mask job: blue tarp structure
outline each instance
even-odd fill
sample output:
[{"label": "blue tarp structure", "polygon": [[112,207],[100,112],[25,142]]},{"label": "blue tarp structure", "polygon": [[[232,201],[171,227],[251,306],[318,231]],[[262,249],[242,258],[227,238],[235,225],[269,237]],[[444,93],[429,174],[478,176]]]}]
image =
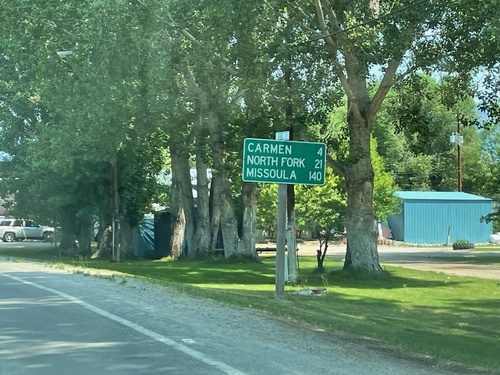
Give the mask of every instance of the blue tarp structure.
[{"label": "blue tarp structure", "polygon": [[[159,259],[164,257],[170,255],[171,251],[170,247],[171,235],[171,226],[172,214],[168,211],[163,211],[163,212],[155,214],[154,218],[150,217],[143,218],[138,226],[133,232],[133,240],[134,256],[149,259]],[[216,247],[219,248],[223,248],[222,234],[219,229]],[[188,249],[186,238],[183,249],[184,255],[187,255]]]},{"label": "blue tarp structure", "polygon": [[156,213],[154,217],[146,217],[142,219],[138,226],[133,230],[133,256],[150,259],[159,259],[170,254],[171,222],[171,213],[169,212]]},{"label": "blue tarp structure", "polygon": [[138,257],[149,258],[154,258],[155,253],[154,238],[154,218],[144,218],[140,223],[138,227],[133,231],[133,240],[134,256]]}]

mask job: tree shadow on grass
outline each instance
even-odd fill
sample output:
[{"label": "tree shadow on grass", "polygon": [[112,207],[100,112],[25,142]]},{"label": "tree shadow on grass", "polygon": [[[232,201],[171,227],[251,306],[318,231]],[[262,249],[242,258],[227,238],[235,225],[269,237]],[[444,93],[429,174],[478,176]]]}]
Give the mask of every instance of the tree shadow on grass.
[{"label": "tree shadow on grass", "polygon": [[[499,316],[497,312],[500,311],[500,300],[492,298],[490,299],[473,300],[463,299],[456,299],[451,303],[455,308],[462,309],[468,309],[472,311],[476,311],[480,310],[487,311],[496,311],[495,316],[497,317]],[[500,291],[500,286],[498,288]]]},{"label": "tree shadow on grass", "polygon": [[274,264],[266,263],[247,262],[239,263],[223,260],[206,259],[204,260],[190,260],[162,261],[136,260],[119,263],[110,264],[109,262],[92,262],[91,265],[106,268],[112,268],[117,271],[178,283],[195,285],[199,284],[208,285],[238,284],[253,285],[268,285],[274,283]]},{"label": "tree shadow on grass", "polygon": [[[286,310],[297,312],[298,319],[333,332],[341,331],[387,343],[394,344],[405,352],[422,354],[458,362],[468,357],[464,362],[479,366],[500,369],[500,357],[498,357],[498,334],[496,328],[500,322],[495,301],[483,302],[479,300],[461,300],[454,305],[455,295],[445,292],[421,301],[418,296],[412,296],[412,290],[392,293],[388,295],[380,292],[372,295],[367,290],[364,294],[352,293],[348,289],[328,288],[328,294],[321,296],[305,296],[294,294],[289,296],[292,303],[305,305],[301,312],[298,307]],[[459,288],[454,288],[457,294],[461,294]]]},{"label": "tree shadow on grass", "polygon": [[[251,262],[240,263],[219,259],[160,261],[137,260],[113,264],[103,261],[91,261],[91,265],[100,268],[112,268],[118,271],[179,283],[189,284],[218,285],[222,286],[226,284],[237,285],[273,285],[275,281],[275,258],[269,258],[261,263]],[[395,267],[376,274],[370,273],[354,273],[342,270],[340,266],[329,272],[315,273],[313,267],[309,264],[299,269],[299,285],[315,286],[336,285],[346,288],[377,289],[427,288],[457,285],[466,281],[450,280],[443,275],[427,272],[422,277],[422,271],[417,271]]]},{"label": "tree shadow on grass", "polygon": [[[428,273],[424,279],[422,276],[422,271],[405,270],[402,272],[398,269],[394,270],[386,270],[377,273],[359,272],[346,271],[342,269],[338,269],[329,272],[325,275],[319,276],[324,284],[325,281],[330,285],[340,285],[344,288],[369,289],[389,289],[412,288],[428,288],[448,286],[448,287],[458,285],[462,283],[461,281],[451,281],[440,275],[435,275]],[[404,276],[399,275],[403,273]]]}]

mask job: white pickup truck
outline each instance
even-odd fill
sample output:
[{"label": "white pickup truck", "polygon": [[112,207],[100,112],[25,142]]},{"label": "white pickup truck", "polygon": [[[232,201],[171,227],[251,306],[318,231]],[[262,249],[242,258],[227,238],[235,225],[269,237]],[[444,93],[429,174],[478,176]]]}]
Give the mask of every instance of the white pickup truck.
[{"label": "white pickup truck", "polygon": [[5,218],[0,221],[0,238],[5,242],[21,241],[25,239],[50,240],[54,233],[54,228],[40,225],[34,221],[25,219]]}]

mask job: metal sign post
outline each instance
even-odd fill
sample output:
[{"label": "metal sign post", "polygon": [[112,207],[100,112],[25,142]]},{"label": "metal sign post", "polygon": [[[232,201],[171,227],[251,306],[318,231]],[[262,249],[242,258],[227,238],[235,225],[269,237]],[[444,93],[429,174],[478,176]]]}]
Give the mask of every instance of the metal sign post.
[{"label": "metal sign post", "polygon": [[276,273],[275,277],[276,281],[276,297],[280,299],[284,297],[285,273],[285,248],[286,226],[286,210],[287,188],[285,184],[279,184],[278,189],[278,211],[277,226],[276,269]]},{"label": "metal sign post", "polygon": [[[284,298],[285,272],[285,257],[286,223],[287,185],[285,184],[278,184],[278,204],[277,227],[277,237],[276,260],[276,272],[275,277],[276,297],[280,299]],[[276,140],[287,141],[289,140],[289,132],[287,131],[276,133]]]},{"label": "metal sign post", "polygon": [[326,155],[326,145],[322,143],[289,141],[289,131],[277,132],[275,140],[251,138],[244,139],[243,162],[242,179],[246,182],[278,183],[278,204],[276,256],[276,271],[275,275],[276,285],[276,297],[280,299],[284,297],[284,290],[286,273],[285,268],[286,259],[285,254],[285,247],[287,228],[287,184],[323,185],[325,181]]}]

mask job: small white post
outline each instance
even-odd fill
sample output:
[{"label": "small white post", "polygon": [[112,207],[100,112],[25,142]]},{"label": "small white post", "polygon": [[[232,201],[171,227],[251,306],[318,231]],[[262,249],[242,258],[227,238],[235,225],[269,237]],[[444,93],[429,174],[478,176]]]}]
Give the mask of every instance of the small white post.
[{"label": "small white post", "polygon": [[[276,267],[276,297],[280,299],[284,297],[285,271],[286,260],[285,257],[286,222],[286,212],[287,190],[286,184],[278,184],[278,207],[277,230]],[[276,140],[289,140],[289,132],[287,131],[276,133]]]}]

